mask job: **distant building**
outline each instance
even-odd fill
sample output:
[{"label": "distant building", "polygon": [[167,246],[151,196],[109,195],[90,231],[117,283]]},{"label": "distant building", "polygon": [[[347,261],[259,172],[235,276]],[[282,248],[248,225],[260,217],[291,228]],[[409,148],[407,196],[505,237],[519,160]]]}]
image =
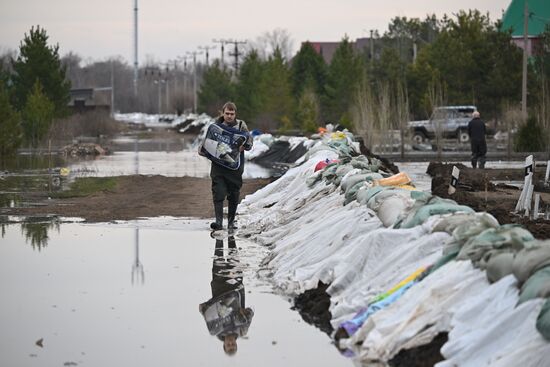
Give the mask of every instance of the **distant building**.
[{"label": "distant building", "polygon": [[[340,44],[340,42],[309,42],[317,53],[321,55],[324,59],[325,63],[330,64],[331,61],[336,50]],[[369,50],[373,39],[369,38],[359,38],[354,42],[349,41],[353,49],[358,52],[366,51],[370,59],[370,52]]]},{"label": "distant building", "polygon": [[103,111],[109,113],[111,107],[107,97],[106,99],[103,93],[96,93],[93,88],[81,88],[77,89],[70,89],[70,100],[68,105],[74,113],[82,113],[90,111]]},{"label": "distant building", "polygon": [[[528,20],[528,39],[527,50],[529,57],[533,54],[539,46],[540,42],[540,36],[544,31],[547,24],[550,24],[550,7],[549,0],[528,0],[528,9],[529,13]],[[502,18],[502,24],[504,30],[512,29],[512,40],[514,44],[523,49],[524,45],[524,8],[525,0],[512,0]]]}]

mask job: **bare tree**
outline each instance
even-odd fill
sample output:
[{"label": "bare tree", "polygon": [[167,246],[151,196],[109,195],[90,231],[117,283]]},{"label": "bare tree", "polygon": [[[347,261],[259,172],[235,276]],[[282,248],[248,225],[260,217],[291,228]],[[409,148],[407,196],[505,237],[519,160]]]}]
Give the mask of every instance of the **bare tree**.
[{"label": "bare tree", "polygon": [[408,97],[407,88],[405,83],[398,82],[396,87],[396,91],[395,102],[396,100],[395,109],[396,119],[399,125],[400,135],[400,144],[401,158],[404,158],[404,145],[406,125],[410,118],[410,115]]},{"label": "bare tree", "polygon": [[390,86],[389,82],[381,82],[378,87],[378,108],[377,112],[378,118],[378,126],[381,138],[382,151],[386,151],[386,147],[387,148],[392,146],[392,122],[391,118],[392,116],[391,95]]},{"label": "bare tree", "polygon": [[538,109],[538,119],[544,132],[546,136],[544,140],[545,141],[547,157],[550,161],[550,96],[550,81],[545,77],[544,73],[541,73],[541,95],[539,104]]},{"label": "bare tree", "polygon": [[371,86],[366,75],[364,74],[354,95],[354,102],[351,108],[353,118],[353,122],[355,129],[360,136],[363,137],[365,145],[371,150],[374,142],[374,133],[377,125],[376,110],[376,104]]},{"label": "bare tree", "polygon": [[507,156],[510,160],[511,156],[513,141],[513,135],[512,131],[518,128],[523,121],[524,120],[522,111],[521,106],[517,105],[514,106],[510,105],[506,105],[503,109],[503,122],[504,122],[507,134]]},{"label": "bare tree", "polygon": [[[444,105],[445,95],[445,89],[443,83],[439,79],[434,77],[430,83],[428,89],[428,97],[432,113],[436,107]],[[441,119],[435,119],[435,134],[437,150],[437,154],[438,160],[441,160],[443,139],[442,138],[442,132]]]},{"label": "bare tree", "polygon": [[271,31],[267,31],[258,36],[255,41],[249,42],[247,45],[247,50],[255,49],[261,58],[265,60],[271,55],[272,55],[277,48],[279,49],[284,59],[288,61],[292,56],[293,41],[287,29],[277,28]]}]

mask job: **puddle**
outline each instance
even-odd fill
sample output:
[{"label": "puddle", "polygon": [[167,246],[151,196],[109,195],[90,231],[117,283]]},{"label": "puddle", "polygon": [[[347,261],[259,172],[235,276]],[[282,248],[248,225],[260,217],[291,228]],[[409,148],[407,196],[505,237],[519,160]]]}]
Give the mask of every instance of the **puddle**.
[{"label": "puddle", "polygon": [[[400,172],[406,172],[411,178],[416,187],[422,191],[431,192],[431,177],[426,173],[429,163],[430,162],[395,162],[396,166],[399,168]],[[500,169],[511,168],[523,169],[523,162],[519,161],[488,161],[486,164],[486,168]],[[471,163],[466,161],[458,162],[468,167],[471,167]]]},{"label": "puddle", "polygon": [[[73,163],[70,167],[71,175],[81,177],[100,177],[126,175],[140,174],[145,175],[161,175],[171,177],[180,177],[184,176],[199,177],[209,177],[210,171],[210,162],[205,158],[198,156],[197,152],[193,150],[184,150],[177,152],[117,152],[108,156],[102,156],[95,160],[91,161],[82,161]],[[243,178],[267,178],[272,176],[272,172],[269,170],[251,162],[246,162]]]},{"label": "puddle", "polygon": [[[266,249],[238,237],[231,255],[228,250],[228,239],[224,239],[224,252],[219,244],[215,254],[216,242],[204,228],[209,224],[205,221],[176,218],[159,218],[132,222],[95,224],[71,223],[43,218],[31,222],[3,224],[0,242],[0,285],[3,295],[0,309],[0,354],[3,365],[55,366],[70,365],[122,365],[148,366],[157,365],[192,365],[278,366],[282,365],[349,366],[353,363],[341,356],[325,334],[302,321],[298,313],[291,310],[289,301],[272,293],[270,285],[255,276]],[[252,310],[253,314],[247,332],[237,338],[237,353],[229,358],[223,350],[223,343],[211,333],[198,307],[212,298],[220,279],[230,279],[234,285],[242,286],[244,308]]]}]

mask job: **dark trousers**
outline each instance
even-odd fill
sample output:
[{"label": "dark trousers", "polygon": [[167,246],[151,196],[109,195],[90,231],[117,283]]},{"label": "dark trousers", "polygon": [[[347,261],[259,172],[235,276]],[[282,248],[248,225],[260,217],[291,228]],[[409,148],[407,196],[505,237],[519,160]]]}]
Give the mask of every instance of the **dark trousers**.
[{"label": "dark trousers", "polygon": [[229,206],[229,214],[233,214],[238,204],[240,195],[240,190],[242,186],[242,176],[244,169],[243,163],[238,170],[231,170],[213,163],[212,162],[210,175],[212,183],[212,196],[214,202],[222,202],[227,198]]},{"label": "dark trousers", "polygon": [[484,168],[486,160],[486,156],[487,150],[486,142],[485,140],[479,141],[472,140],[471,143],[472,158],[471,159],[472,167],[475,168],[477,167],[478,160],[479,162],[479,168]]}]

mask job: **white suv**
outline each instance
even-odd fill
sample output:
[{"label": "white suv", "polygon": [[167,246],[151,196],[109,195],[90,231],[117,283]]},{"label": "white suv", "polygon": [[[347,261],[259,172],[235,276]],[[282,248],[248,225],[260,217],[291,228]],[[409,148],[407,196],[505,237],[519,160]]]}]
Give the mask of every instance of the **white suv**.
[{"label": "white suv", "polygon": [[468,128],[468,124],[472,117],[473,112],[477,110],[476,106],[444,106],[440,107],[436,107],[430,119],[426,120],[409,122],[408,126],[411,131],[413,142],[418,144],[430,139],[434,139],[439,130],[442,138],[455,138],[461,143],[465,143],[469,141]]}]

